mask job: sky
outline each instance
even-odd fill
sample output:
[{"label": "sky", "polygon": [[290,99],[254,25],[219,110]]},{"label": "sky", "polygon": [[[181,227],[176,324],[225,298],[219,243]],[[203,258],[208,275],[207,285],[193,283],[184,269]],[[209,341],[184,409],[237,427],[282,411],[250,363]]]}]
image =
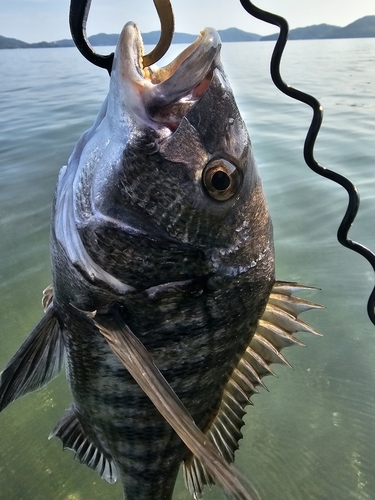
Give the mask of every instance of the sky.
[{"label": "sky", "polygon": [[[0,0],[0,35],[19,39],[27,42],[54,41],[70,37],[68,21],[69,0]],[[176,24],[176,31],[196,34],[207,25],[219,29],[234,27],[250,32],[265,35],[278,31],[273,27],[251,17],[242,7],[239,0],[172,0]],[[322,23],[344,26],[366,15],[375,15],[375,0],[255,0],[255,4],[260,8],[280,14],[288,20],[290,28],[302,27]],[[99,33],[119,33],[126,21],[135,21],[143,32],[158,30],[160,26],[152,0],[93,0],[87,26],[88,36]]]}]

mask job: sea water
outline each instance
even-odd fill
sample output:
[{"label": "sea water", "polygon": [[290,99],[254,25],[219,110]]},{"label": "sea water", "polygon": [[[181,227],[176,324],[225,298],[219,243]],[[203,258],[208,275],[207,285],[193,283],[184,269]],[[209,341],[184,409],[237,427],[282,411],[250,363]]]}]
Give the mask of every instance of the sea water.
[{"label": "sea water", "polygon": [[[318,287],[321,291],[304,293],[305,298],[325,305],[327,309],[305,313],[304,319],[325,336],[298,335],[308,348],[296,347],[284,351],[294,370],[279,365],[275,369],[278,377],[265,380],[270,392],[263,390],[253,398],[255,406],[248,409],[243,439],[236,457],[237,466],[251,481],[265,500],[362,500],[374,498],[375,484],[375,329],[366,314],[366,302],[374,284],[374,272],[363,258],[340,246],[336,239],[336,232],[347,205],[347,195],[341,187],[315,174],[305,165],[302,154],[303,143],[311,118],[311,109],[282,95],[271,82],[268,68],[273,42],[223,44],[222,58],[242,114],[249,130],[274,224],[277,278]],[[106,72],[89,64],[75,49],[0,50],[0,370],[4,366],[42,315],[41,292],[51,281],[49,258],[49,224],[51,207],[58,171],[65,164],[80,134],[91,125],[108,89],[108,76]],[[341,40],[293,41],[288,44],[282,65],[283,78],[290,84],[316,96],[325,108],[325,117],[314,155],[321,164],[351,178],[361,194],[361,209],[349,236],[375,250],[375,39]],[[0,414],[0,500],[84,500],[121,499],[121,485],[109,485],[89,469],[75,461],[71,452],[62,450],[59,440],[48,441],[48,435],[72,400],[65,378],[62,374],[44,389],[20,399]],[[173,498],[183,500],[190,498],[179,478]],[[206,493],[207,500],[224,498],[218,487]],[[176,45],[170,49],[169,59],[184,47]]]}]

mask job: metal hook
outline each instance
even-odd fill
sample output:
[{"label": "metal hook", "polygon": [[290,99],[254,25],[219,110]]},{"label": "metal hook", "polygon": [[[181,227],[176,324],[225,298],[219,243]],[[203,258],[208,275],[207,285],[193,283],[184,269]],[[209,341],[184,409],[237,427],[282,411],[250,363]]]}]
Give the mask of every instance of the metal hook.
[{"label": "metal hook", "polygon": [[102,55],[95,52],[88,40],[86,30],[86,24],[91,4],[91,0],[71,0],[69,18],[70,29],[74,43],[83,56],[89,61],[95,65],[105,69],[106,69],[110,75],[113,63],[114,53],[107,55]]},{"label": "metal hook", "polygon": [[170,0],[153,0],[161,23],[161,36],[155,48],[147,55],[143,55],[143,66],[146,67],[150,66],[155,63],[163,57],[171,45],[174,33],[174,16]]},{"label": "metal hook", "polygon": [[[114,54],[102,55],[94,51],[87,38],[86,27],[89,12],[91,4],[91,0],[71,0],[70,7],[69,20],[70,28],[73,40],[78,49],[86,59],[95,65],[105,69],[111,74]],[[174,31],[174,18],[170,0],[154,0],[154,4],[156,8],[161,24],[161,35],[158,43],[154,49],[147,55],[143,56],[143,63],[144,67],[149,66],[157,61],[166,53],[172,42]]]}]

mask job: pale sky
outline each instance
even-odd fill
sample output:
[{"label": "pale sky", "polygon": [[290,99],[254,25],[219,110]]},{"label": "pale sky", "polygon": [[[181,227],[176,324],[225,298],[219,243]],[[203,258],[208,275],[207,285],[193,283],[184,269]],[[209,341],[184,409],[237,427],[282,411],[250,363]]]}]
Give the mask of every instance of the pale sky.
[{"label": "pale sky", "polygon": [[[19,39],[27,42],[52,41],[70,37],[68,22],[69,0],[0,0],[0,35]],[[237,27],[243,30],[264,35],[276,32],[276,28],[252,18],[242,7],[239,0],[172,0],[176,21],[176,31],[196,34],[207,25],[219,29],[225,29],[231,27]],[[290,28],[302,27],[314,24],[324,23],[344,26],[366,15],[375,15],[375,0],[257,0],[253,2],[260,8],[280,14],[288,20]],[[126,21],[135,21],[143,32],[158,30],[160,26],[152,0],[93,0],[88,23],[88,34],[93,35],[101,32],[110,33],[119,33]]]}]

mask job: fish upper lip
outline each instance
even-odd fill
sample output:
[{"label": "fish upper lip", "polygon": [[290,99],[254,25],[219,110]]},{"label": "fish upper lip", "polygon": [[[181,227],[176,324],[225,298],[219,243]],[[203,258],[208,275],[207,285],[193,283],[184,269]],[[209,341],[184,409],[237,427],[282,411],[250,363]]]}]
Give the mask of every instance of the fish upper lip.
[{"label": "fish upper lip", "polygon": [[202,96],[209,86],[214,69],[220,64],[220,57],[221,41],[217,32],[212,28],[205,28],[194,42],[180,53],[172,62],[165,66],[159,68],[156,64],[148,68],[143,67],[142,60],[144,51],[141,34],[135,23],[130,22],[126,24],[122,31],[116,48],[112,73],[117,96],[122,100],[125,108],[132,111],[147,122],[145,115],[155,121],[163,121],[165,117],[158,119],[156,115],[158,109],[167,107],[179,101],[184,101],[184,110],[188,109],[187,103],[193,105]]}]

